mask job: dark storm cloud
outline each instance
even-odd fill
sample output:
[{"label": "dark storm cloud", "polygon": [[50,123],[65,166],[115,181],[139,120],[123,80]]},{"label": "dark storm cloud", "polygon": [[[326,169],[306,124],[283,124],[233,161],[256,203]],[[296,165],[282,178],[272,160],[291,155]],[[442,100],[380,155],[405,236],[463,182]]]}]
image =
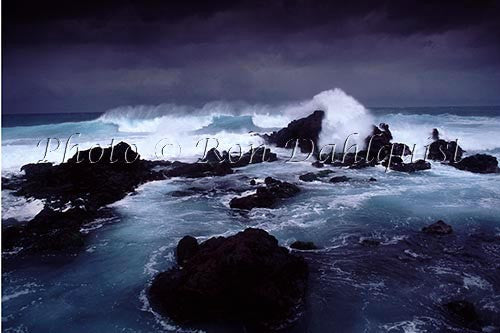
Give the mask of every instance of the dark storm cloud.
[{"label": "dark storm cloud", "polygon": [[353,1],[338,3],[331,1],[209,1],[196,2],[142,1],[73,2],[53,1],[35,2],[10,0],[3,3],[3,112],[103,111],[108,108],[126,104],[155,104],[166,102],[197,104],[220,99],[270,103],[307,98],[325,89],[340,87],[367,104],[483,104],[500,103],[500,48],[499,5],[493,1]]}]

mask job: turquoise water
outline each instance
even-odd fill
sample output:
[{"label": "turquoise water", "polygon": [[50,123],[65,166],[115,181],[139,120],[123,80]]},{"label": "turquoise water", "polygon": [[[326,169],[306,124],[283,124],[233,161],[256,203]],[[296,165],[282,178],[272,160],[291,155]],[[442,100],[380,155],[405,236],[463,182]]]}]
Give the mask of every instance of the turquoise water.
[{"label": "turquoise water", "polygon": [[[263,228],[277,237],[281,244],[286,245],[296,240],[310,240],[323,247],[320,252],[306,254],[311,270],[306,306],[302,316],[287,332],[407,332],[464,331],[444,316],[439,304],[456,299],[468,299],[476,305],[487,331],[496,332],[500,328],[500,191],[498,175],[477,175],[434,163],[431,170],[411,175],[385,171],[380,167],[358,170],[333,169],[337,174],[351,177],[353,182],[337,184],[299,182],[298,175],[314,170],[309,162],[285,163],[289,151],[275,149],[281,157],[280,161],[245,167],[228,176],[195,180],[173,179],[144,184],[133,194],[107,208],[114,214],[111,219],[94,222],[85,229],[90,234],[85,249],[76,256],[50,256],[20,260],[13,255],[3,253],[2,294],[2,324],[6,332],[183,332],[197,328],[180,327],[153,312],[145,297],[145,291],[155,274],[174,265],[174,246],[182,236],[188,234],[204,239],[217,235],[231,235],[249,226]],[[432,127],[439,127],[448,138],[459,137],[467,152],[488,152],[500,158],[500,119],[498,115],[428,112],[389,109],[385,113],[377,109],[373,116],[376,122],[388,122],[395,137],[424,144]],[[30,142],[55,132],[62,136],[74,130],[87,131],[88,141],[109,139],[109,134],[142,144],[145,157],[152,151],[147,148],[177,117],[159,115],[135,121],[128,118],[111,120],[101,118],[63,123],[4,128],[2,157],[22,156]],[[228,204],[233,195],[224,189],[247,187],[250,178],[267,176],[295,182],[302,188],[301,193],[274,210],[256,209],[247,214],[230,211]],[[213,129],[212,134],[247,142],[248,117],[241,118],[242,126],[237,126],[238,116],[230,121],[232,128],[224,131],[213,117],[183,118],[198,121],[189,125],[175,124],[198,140],[197,128]],[[28,203],[3,191],[4,211],[11,216],[36,214],[38,207],[35,202]],[[453,226],[455,234],[444,238],[425,238],[418,232],[422,227],[441,219]],[[194,186],[205,188],[206,192],[183,198],[173,197],[170,192]],[[253,118],[253,125],[264,128],[274,127],[277,123],[271,114],[268,119]],[[244,328],[214,326],[203,329],[210,332],[244,332]],[[381,241],[381,245],[373,247],[360,245],[360,240],[372,237]],[[8,172],[15,172],[26,159],[10,159]],[[368,182],[369,177],[375,177],[377,182]]]}]

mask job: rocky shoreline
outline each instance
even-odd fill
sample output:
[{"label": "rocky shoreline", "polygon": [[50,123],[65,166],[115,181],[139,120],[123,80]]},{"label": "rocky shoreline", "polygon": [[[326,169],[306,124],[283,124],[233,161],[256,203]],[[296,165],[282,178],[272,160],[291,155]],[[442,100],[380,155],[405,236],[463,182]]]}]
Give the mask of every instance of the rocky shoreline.
[{"label": "rocky shoreline", "polygon": [[[23,174],[2,181],[4,188],[13,191],[14,195],[44,200],[45,208],[29,221],[19,221],[2,227],[2,251],[17,250],[17,256],[72,252],[78,253],[85,244],[85,235],[80,231],[85,224],[106,214],[104,207],[123,198],[143,183],[175,177],[194,178],[225,176],[251,164],[276,162],[279,157],[268,148],[260,147],[238,156],[212,149],[200,161],[193,163],[143,160],[127,143],[121,141],[118,145],[98,151],[94,150],[81,151],[66,162],[55,166],[49,163],[29,164],[22,167]],[[266,328],[278,327],[297,313],[297,307],[302,304],[306,290],[308,269],[306,261],[279,245],[274,237],[259,229],[248,229],[233,236],[213,238],[199,244],[194,237],[185,236],[177,246],[178,266],[159,274],[154,280],[149,291],[150,302],[161,312],[182,323],[210,320],[239,321]],[[293,148],[293,142],[298,139],[296,146],[303,152],[311,152],[316,159],[311,165],[316,168],[337,167],[356,169],[381,165],[390,170],[410,173],[431,169],[431,164],[425,160],[407,161],[412,152],[407,144],[394,142],[388,124],[373,126],[373,134],[365,139],[367,149],[356,153],[333,153],[322,155],[318,143],[324,111],[316,111],[308,117],[296,120],[280,131],[261,136],[269,143],[281,147]],[[498,162],[495,157],[483,153],[464,157],[465,152],[456,142],[440,140],[438,130],[433,130],[433,141],[428,148],[427,158],[461,170],[477,173],[499,173]],[[250,181],[251,194],[235,196],[229,201],[229,207],[238,211],[249,211],[255,208],[275,208],[301,192],[299,185],[268,177],[262,182]],[[318,181],[333,184],[352,181],[349,177],[330,175],[336,171],[327,168],[316,172],[309,172],[298,177],[301,182]],[[443,236],[452,233],[452,229],[441,220],[421,231],[425,234]],[[457,315],[463,312],[470,314],[474,310],[467,302],[444,306]],[[306,242],[297,242],[292,248],[304,251],[319,249],[316,245]],[[376,240],[365,240],[363,246],[378,246]],[[193,187],[189,193],[199,190]],[[477,322],[474,316],[472,325]]]}]

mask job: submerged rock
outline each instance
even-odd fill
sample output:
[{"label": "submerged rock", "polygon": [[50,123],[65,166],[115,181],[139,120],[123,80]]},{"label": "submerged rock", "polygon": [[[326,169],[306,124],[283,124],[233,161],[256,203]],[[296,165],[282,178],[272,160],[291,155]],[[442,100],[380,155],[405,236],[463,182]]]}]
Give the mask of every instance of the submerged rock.
[{"label": "submerged rock", "polygon": [[200,244],[198,251],[185,262],[182,269],[173,268],[156,276],[148,292],[149,298],[154,309],[181,323],[192,323],[214,321],[240,322],[267,328],[274,326],[286,325],[286,321],[297,314],[297,308],[302,302],[305,294],[308,272],[307,265],[303,259],[293,255],[285,248],[278,245],[278,241],[264,230],[248,228],[244,231],[229,237],[214,237]]},{"label": "submerged rock", "polygon": [[264,208],[272,208],[280,199],[289,198],[299,193],[300,189],[296,185],[274,179],[268,176],[265,180],[265,186],[258,187],[256,193],[249,196],[233,198],[230,202],[230,207],[240,209],[250,210],[257,207]]},{"label": "submerged rock", "polygon": [[468,171],[475,173],[495,173],[499,172],[498,163],[496,157],[490,155],[484,154],[474,154],[476,155],[469,156],[456,163],[449,164],[458,169]]},{"label": "submerged rock", "polygon": [[360,240],[360,244],[364,246],[377,246],[381,244],[381,240],[377,239],[369,238],[364,238]]},{"label": "submerged rock", "polygon": [[331,183],[335,183],[346,182],[350,180],[351,178],[344,176],[335,176],[337,177],[333,177],[328,181]]},{"label": "submerged rock", "polygon": [[317,177],[324,178],[322,177],[326,177],[333,173],[336,173],[332,170],[326,169],[328,170],[322,170],[316,173]]},{"label": "submerged rock", "polygon": [[290,246],[290,248],[300,250],[315,250],[319,248],[312,242],[296,241],[295,241]]},{"label": "submerged rock", "polygon": [[328,170],[322,170],[316,173],[310,172],[299,176],[299,179],[303,181],[308,182],[316,181],[320,180],[320,178],[328,177],[330,174],[334,173],[336,173],[332,170],[326,169]]},{"label": "submerged rock", "polygon": [[438,221],[426,227],[422,228],[422,230],[424,233],[436,235],[442,235],[451,234],[453,230],[452,231],[452,227],[441,220]]},{"label": "submerged rock", "polygon": [[[298,145],[302,152],[309,153],[318,150],[319,137],[322,127],[322,121],[324,117],[325,111],[317,110],[307,117],[295,120],[289,123],[287,127],[280,130],[269,135],[263,135],[264,139],[269,143],[274,144],[279,147],[286,148],[293,148],[295,144],[295,140],[299,140]],[[287,142],[289,146],[286,146]]]},{"label": "submerged rock", "polygon": [[301,181],[308,182],[316,181],[318,180],[318,176],[314,173],[310,172],[299,176],[299,178]]}]

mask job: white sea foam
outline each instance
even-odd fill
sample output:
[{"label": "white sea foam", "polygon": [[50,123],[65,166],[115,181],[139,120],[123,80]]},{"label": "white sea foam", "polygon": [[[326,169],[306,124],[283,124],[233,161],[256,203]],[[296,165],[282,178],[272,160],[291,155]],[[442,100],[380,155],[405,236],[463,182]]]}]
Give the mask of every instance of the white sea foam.
[{"label": "white sea foam", "polygon": [[43,209],[44,205],[43,201],[36,199],[25,199],[27,198],[12,195],[10,191],[4,190],[2,193],[2,219],[14,218],[20,221],[29,220],[35,216]]},{"label": "white sea foam", "polygon": [[[430,143],[430,133],[434,127],[439,129],[443,138],[450,140],[458,139],[461,146],[470,153],[484,150],[500,157],[500,145],[497,135],[500,130],[500,117],[480,117],[472,116],[413,114],[387,114],[375,117],[363,105],[340,89],[322,91],[308,100],[272,105],[217,101],[208,103],[200,107],[194,107],[171,104],[127,106],[110,109],[96,120],[79,122],[8,128],[3,132],[3,172],[17,172],[22,164],[33,163],[43,158],[44,142],[48,137],[55,137],[61,140],[60,148],[46,157],[49,162],[61,163],[64,152],[64,145],[70,135],[79,132],[82,136],[73,138],[71,142],[78,143],[81,151],[97,144],[107,148],[114,137],[116,143],[123,140],[136,145],[142,157],[150,159],[158,158],[167,159],[194,160],[202,155],[204,150],[204,140],[208,138],[217,138],[220,150],[237,149],[237,144],[241,145],[244,151],[264,143],[262,139],[248,131],[268,132],[285,126],[294,119],[307,116],[317,109],[324,110],[326,114],[320,138],[320,145],[337,144],[336,151],[341,151],[347,137],[351,135],[348,146],[355,143],[362,147],[366,136],[370,134],[372,125],[382,122],[389,123],[395,142],[404,142],[411,146],[416,143],[417,157],[424,154],[426,144]],[[74,148],[66,155],[66,159],[76,152]],[[212,139],[208,148],[215,147],[216,141]],[[36,146],[39,140],[43,140],[40,146]]]}]

